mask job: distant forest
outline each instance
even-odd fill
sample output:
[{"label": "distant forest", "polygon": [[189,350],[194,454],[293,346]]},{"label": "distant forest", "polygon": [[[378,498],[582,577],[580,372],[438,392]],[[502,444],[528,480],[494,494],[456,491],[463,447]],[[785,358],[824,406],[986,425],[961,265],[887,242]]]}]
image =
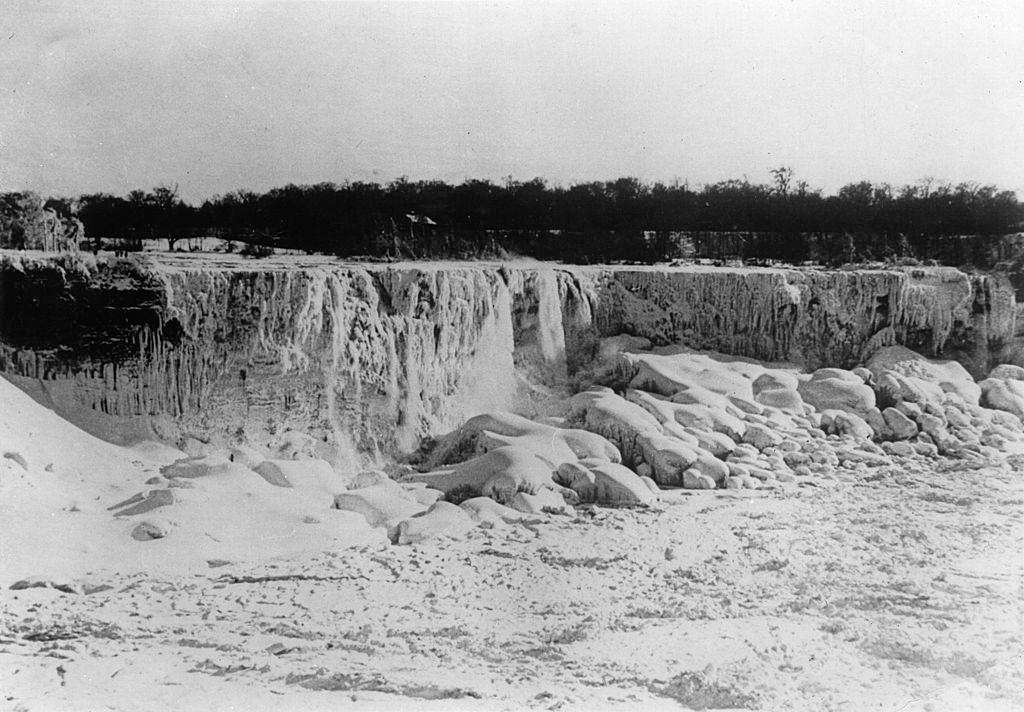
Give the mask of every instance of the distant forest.
[{"label": "distant forest", "polygon": [[170,247],[188,237],[213,235],[242,244],[294,248],[349,257],[473,257],[510,254],[578,262],[620,260],[651,261],[685,257],[828,262],[906,258],[934,259],[958,264],[992,262],[1007,258],[1003,235],[1022,231],[1024,209],[1014,192],[972,183],[946,184],[927,179],[900,188],[866,181],[848,184],[831,196],[796,179],[791,168],[772,169],[769,183],[732,180],[695,187],[682,183],[649,183],[633,178],[556,187],[539,178],[524,182],[468,180],[458,185],[401,178],[384,185],[358,182],[289,185],[262,193],[236,191],[192,206],[179,198],[177,188],[164,186],[119,197],[106,194],[84,195],[72,203],[89,239],[118,240],[129,246],[144,238],[168,239]]}]

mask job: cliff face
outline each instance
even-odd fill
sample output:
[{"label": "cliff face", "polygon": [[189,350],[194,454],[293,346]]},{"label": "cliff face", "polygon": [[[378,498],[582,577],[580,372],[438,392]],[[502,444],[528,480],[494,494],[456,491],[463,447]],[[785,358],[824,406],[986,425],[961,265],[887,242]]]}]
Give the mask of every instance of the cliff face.
[{"label": "cliff face", "polygon": [[958,355],[981,371],[1012,342],[1017,320],[1012,291],[998,277],[970,277],[954,270],[834,271],[620,268],[577,268],[475,264],[352,265],[316,258],[254,261],[163,256],[146,262],[67,260],[7,254],[0,261],[0,371],[34,381],[60,411],[91,410],[122,418],[169,416],[180,429],[227,439],[244,434],[252,439],[296,426],[335,446],[339,458],[412,450],[422,437],[447,432],[475,412],[511,408],[528,413],[563,395],[570,376],[593,358],[600,337],[626,332],[663,344],[678,343],[770,360],[792,359],[810,365],[852,366],[880,346],[901,342],[930,354]]},{"label": "cliff face", "polygon": [[1005,276],[969,275],[949,267],[878,270],[804,270],[691,267],[677,270],[603,270],[590,274],[587,290],[594,295],[596,327],[601,334],[628,333],[649,338],[656,344],[683,343],[693,347],[772,360],[790,360],[814,369],[821,366],[849,367],[864,360],[879,347],[901,343],[930,356],[957,358],[979,373],[987,372],[991,361],[1001,362],[1011,357],[1017,315],[1013,289]]}]

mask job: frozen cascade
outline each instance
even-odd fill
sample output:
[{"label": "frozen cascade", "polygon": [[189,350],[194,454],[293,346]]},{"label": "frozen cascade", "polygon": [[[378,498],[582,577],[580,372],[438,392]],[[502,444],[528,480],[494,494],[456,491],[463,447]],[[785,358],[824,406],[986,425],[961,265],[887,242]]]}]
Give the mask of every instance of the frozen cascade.
[{"label": "frozen cascade", "polygon": [[538,302],[538,338],[541,355],[556,381],[564,381],[567,376],[565,329],[563,325],[562,300],[559,291],[559,283],[553,270],[537,270],[536,287],[536,294]]},{"label": "frozen cascade", "polygon": [[[342,428],[343,419],[338,403],[337,390],[329,383],[325,391],[327,412],[335,446],[334,463],[342,472],[357,468],[361,460],[355,443],[349,432]],[[332,302],[331,312],[336,318],[332,320],[331,339],[331,363],[327,374],[335,374],[340,372],[343,366],[345,357],[346,336],[344,328],[338,328],[339,307],[344,303],[345,296],[341,280],[333,279],[330,285],[330,294]],[[322,320],[318,322],[319,330],[323,328]],[[318,314],[322,315],[325,310],[321,309]]]},{"label": "frozen cascade", "polygon": [[[210,390],[227,402],[240,395],[246,417],[236,427],[252,429],[254,424],[273,432],[292,427],[315,431],[334,446],[337,458],[352,462],[356,450],[374,458],[396,449],[413,450],[423,436],[449,428],[478,412],[511,407],[515,391],[511,310],[508,287],[494,271],[468,268],[369,271],[359,268],[324,265],[296,270],[267,270],[239,274],[215,270],[169,270],[161,272],[167,311],[189,337],[177,349],[155,340],[143,347],[142,362],[158,370],[148,382],[162,407],[180,416],[192,411],[231,413],[230,402],[209,403]],[[166,403],[157,393],[159,383],[166,383],[171,396]],[[181,380],[192,373],[203,376],[186,387]],[[234,389],[225,389],[239,375]]]},{"label": "frozen cascade", "polygon": [[514,338],[511,314],[511,298],[507,286],[499,281],[487,309],[488,313],[481,325],[478,342],[456,399],[461,404],[463,412],[468,416],[496,410],[507,410],[513,407],[516,391],[515,367],[513,361]]},{"label": "frozen cascade", "polygon": [[[949,353],[980,372],[1016,351],[1018,309],[1005,275],[966,275],[953,269],[827,270],[711,268],[696,265],[680,268],[501,266],[492,264],[354,265],[321,259],[251,261],[225,258],[217,263],[162,255],[128,268],[122,263],[83,263],[72,269],[46,260],[2,253],[0,261],[5,277],[36,301],[10,308],[39,310],[39,323],[30,336],[0,342],[0,371],[29,380],[61,414],[109,415],[152,424],[161,436],[195,433],[222,441],[273,439],[291,427],[321,439],[341,463],[415,449],[423,437],[445,433],[476,413],[505,408],[533,414],[562,399],[562,387],[596,356],[599,338],[623,333],[649,338],[654,344],[679,344],[768,360],[789,359],[808,365],[853,366],[881,346],[902,343],[926,353]],[[102,312],[86,308],[97,290],[106,290]],[[57,350],[39,336],[60,334]],[[53,283],[64,284],[66,293],[53,295]],[[36,306],[50,294],[53,305]]]},{"label": "frozen cascade", "polygon": [[915,270],[908,273],[910,278],[902,291],[900,322],[905,325],[904,330],[927,328],[931,334],[930,346],[933,351],[941,349],[951,333],[958,318],[962,321],[964,316],[970,313],[973,300],[971,278],[953,267],[936,267],[928,270]]}]

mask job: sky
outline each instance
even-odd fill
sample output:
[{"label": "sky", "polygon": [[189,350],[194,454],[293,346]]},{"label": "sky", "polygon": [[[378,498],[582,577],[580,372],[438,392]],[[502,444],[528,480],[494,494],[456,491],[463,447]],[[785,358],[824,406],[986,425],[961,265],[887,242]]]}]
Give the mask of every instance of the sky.
[{"label": "sky", "polygon": [[770,168],[786,165],[812,186],[830,192],[859,179],[903,185],[926,177],[955,182],[974,181],[1024,193],[1024,4],[1017,0],[982,2],[895,0],[884,2],[731,1],[654,3],[455,2],[63,2],[4,0],[0,16],[0,191],[29,189],[64,196],[178,185],[181,197],[193,202],[241,188],[260,191],[290,183],[438,179],[457,183],[469,178],[528,180],[538,176],[558,185],[626,176],[699,185],[737,177],[768,183]]}]

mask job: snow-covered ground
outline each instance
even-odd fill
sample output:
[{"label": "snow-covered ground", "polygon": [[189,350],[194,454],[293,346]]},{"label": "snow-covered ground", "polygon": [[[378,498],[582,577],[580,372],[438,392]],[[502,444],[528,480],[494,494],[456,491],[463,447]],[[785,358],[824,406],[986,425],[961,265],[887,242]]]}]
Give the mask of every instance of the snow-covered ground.
[{"label": "snow-covered ground", "polygon": [[[559,709],[1014,710],[1024,706],[1022,523],[1024,483],[1012,433],[997,457],[989,444],[952,457],[934,457],[930,436],[913,440],[922,452],[876,448],[843,432],[815,441],[811,407],[783,414],[765,406],[766,423],[804,449],[787,450],[780,440],[731,462],[730,474],[713,489],[665,489],[650,506],[619,508],[577,503],[564,512],[499,517],[412,545],[397,545],[394,522],[373,528],[363,514],[330,507],[332,491],[365,492],[358,480],[331,489],[331,473],[284,488],[244,449],[188,460],[180,449],[151,442],[122,448],[88,436],[0,378],[0,708],[21,710],[334,709]],[[705,355],[625,357],[635,370],[628,400],[605,390],[575,398],[568,421],[519,427],[513,418],[487,420],[504,434],[464,429],[447,441],[465,468],[482,449],[534,448],[543,461],[575,457],[563,447],[600,447],[567,426],[578,423],[618,437],[624,459],[635,469],[665,480],[667,445],[642,431],[633,442],[617,428],[642,428],[656,412],[707,413],[684,398],[659,396],[689,378],[729,393],[768,371],[781,391],[794,374],[744,360],[721,366]],[[979,423],[954,430],[956,414],[946,409],[950,453],[1000,415],[965,405]],[[285,443],[296,463],[311,463],[300,435]],[[796,452],[833,452],[802,471]],[[393,504],[423,485],[390,483]],[[713,405],[716,392],[682,384],[682,390]],[[683,443],[696,432],[705,447],[707,433],[663,426]],[[582,475],[608,470],[584,457]],[[746,413],[748,429],[764,417]],[[821,395],[800,382],[806,398]]]}]

